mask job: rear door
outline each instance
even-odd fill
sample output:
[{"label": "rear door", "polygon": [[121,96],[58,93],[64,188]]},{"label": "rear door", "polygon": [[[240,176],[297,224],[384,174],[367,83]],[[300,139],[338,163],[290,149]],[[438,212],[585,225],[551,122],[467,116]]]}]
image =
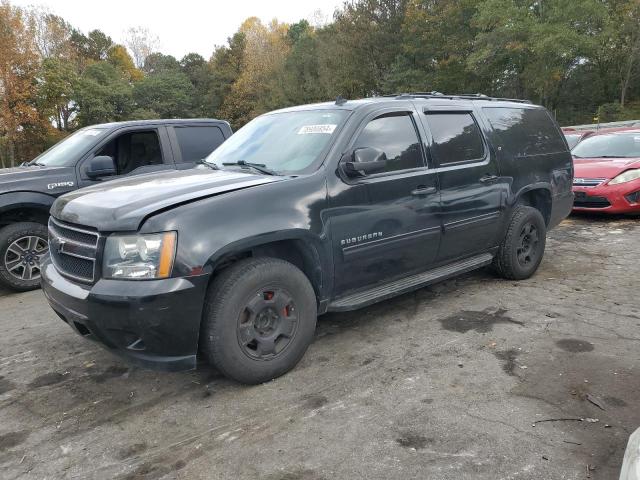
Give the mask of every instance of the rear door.
[{"label": "rear door", "polygon": [[481,126],[472,106],[425,106],[421,118],[430,134],[430,152],[436,167],[440,187],[443,234],[437,258],[437,263],[444,263],[484,251],[494,245],[507,187],[500,178],[496,158],[491,152],[482,132]]},{"label": "rear door", "polygon": [[225,141],[225,134],[219,126],[211,124],[206,125],[175,125],[170,128],[170,136],[174,152],[175,162],[178,168],[187,168],[206,157]]}]

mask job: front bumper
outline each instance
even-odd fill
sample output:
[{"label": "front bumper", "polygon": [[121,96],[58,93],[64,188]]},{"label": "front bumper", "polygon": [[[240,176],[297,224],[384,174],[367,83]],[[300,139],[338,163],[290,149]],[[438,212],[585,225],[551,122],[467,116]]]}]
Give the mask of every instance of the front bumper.
[{"label": "front bumper", "polygon": [[610,185],[606,183],[593,187],[588,187],[574,186],[573,190],[575,197],[573,211],[598,211],[615,214],[626,213],[640,213],[640,179],[629,182],[616,185]]},{"label": "front bumper", "polygon": [[57,314],[81,336],[96,341],[111,351],[126,358],[131,362],[144,367],[172,371],[193,369],[196,365],[200,324],[208,279],[206,275],[194,277],[144,281],[111,280],[101,279],[93,285],[83,285],[72,282],[60,274],[48,259],[42,265],[42,290],[50,305]]}]

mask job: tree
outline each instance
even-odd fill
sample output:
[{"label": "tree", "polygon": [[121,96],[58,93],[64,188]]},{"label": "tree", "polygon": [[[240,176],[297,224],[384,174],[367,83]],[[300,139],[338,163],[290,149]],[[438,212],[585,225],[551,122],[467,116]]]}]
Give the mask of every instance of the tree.
[{"label": "tree", "polygon": [[157,50],[159,45],[159,41],[158,37],[152,34],[147,28],[141,27],[133,27],[128,29],[126,33],[125,44],[132,54],[134,62],[137,68],[142,69],[144,65],[146,58]]},{"label": "tree", "polygon": [[37,104],[40,112],[44,113],[51,122],[53,122],[57,129],[61,131],[68,131],[71,127],[70,121],[72,116],[77,110],[77,106],[73,99],[74,95],[74,91],[78,78],[74,65],[67,60],[56,58],[46,58],[42,63],[38,77],[38,96]]},{"label": "tree", "polygon": [[186,75],[179,71],[164,71],[159,73],[148,76],[135,84],[133,92],[137,107],[144,110],[154,112],[162,118],[193,117],[193,112],[192,107],[194,90],[193,86]]},{"label": "tree", "polygon": [[135,67],[133,60],[124,46],[116,44],[111,47],[107,53],[107,61],[126,74],[126,75],[130,81],[135,82],[141,80],[144,76],[143,72]]},{"label": "tree", "polygon": [[221,115],[229,120],[236,127],[244,124],[257,115],[281,105],[284,100],[284,96],[276,74],[283,68],[289,50],[289,46],[286,40],[287,26],[274,21],[268,26],[263,25],[258,18],[253,17],[246,20],[240,29],[244,37],[244,51],[242,57],[241,73],[233,84],[220,109]]},{"label": "tree", "polygon": [[75,94],[78,105],[78,126],[85,126],[105,122],[126,120],[134,109],[133,94],[133,89],[125,73],[120,70],[106,60],[89,65],[81,77],[76,88]]},{"label": "tree", "polygon": [[148,75],[152,75],[172,71],[176,72],[181,70],[180,64],[175,57],[156,52],[147,56],[144,62],[143,71]]},{"label": "tree", "polygon": [[37,146],[46,135],[47,127],[46,122],[36,109],[35,101],[36,95],[36,85],[34,81],[38,71],[38,53],[33,34],[26,26],[23,11],[4,1],[0,4],[0,73],[0,166],[10,166],[16,161],[22,161],[32,157],[37,151]]},{"label": "tree", "polygon": [[207,92],[205,96],[204,107],[204,112],[216,112],[217,114],[224,115],[224,111],[220,108],[230,93],[233,86],[240,76],[242,69],[246,42],[244,33],[239,31],[228,39],[228,46],[220,46],[216,47],[209,63],[209,68],[211,72],[211,79],[207,88]]}]

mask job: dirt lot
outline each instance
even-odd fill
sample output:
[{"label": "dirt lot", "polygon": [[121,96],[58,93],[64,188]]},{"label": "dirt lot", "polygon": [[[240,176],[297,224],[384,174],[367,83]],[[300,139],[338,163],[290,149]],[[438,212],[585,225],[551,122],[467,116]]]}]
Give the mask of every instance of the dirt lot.
[{"label": "dirt lot", "polygon": [[[164,374],[134,368],[76,335],[50,311],[39,291],[0,296],[0,478],[181,478],[286,480],[423,478],[434,479],[616,479],[628,435],[640,425],[640,291],[640,219],[572,217],[551,233],[543,266],[533,279],[517,283],[497,279],[488,271],[480,271],[357,312],[321,316],[316,340],[297,369],[282,378],[257,387],[238,386],[207,369],[181,374]],[[562,417],[575,420],[533,423]],[[586,400],[588,393],[600,407]]]}]

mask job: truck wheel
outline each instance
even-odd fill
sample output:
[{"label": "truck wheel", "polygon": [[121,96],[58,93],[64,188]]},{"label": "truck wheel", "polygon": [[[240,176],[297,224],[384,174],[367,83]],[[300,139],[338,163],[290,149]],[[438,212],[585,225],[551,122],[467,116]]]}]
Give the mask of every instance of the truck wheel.
[{"label": "truck wheel", "polygon": [[201,335],[201,349],[209,362],[227,376],[242,383],[253,384],[265,382],[282,375],[292,369],[301,359],[313,338],[317,314],[316,296],[309,281],[303,272],[288,262],[273,258],[252,258],[239,261],[221,273],[210,285],[205,305]]},{"label": "truck wheel", "polygon": [[6,226],[0,230],[0,283],[16,291],[27,291],[39,287],[40,281],[40,264],[43,257],[48,251],[48,236],[47,227],[39,223],[31,222],[21,222]]},{"label": "truck wheel", "polygon": [[516,207],[511,217],[504,240],[494,260],[494,267],[501,276],[508,279],[519,280],[531,277],[539,266],[543,257],[546,241],[546,224],[540,212],[534,208],[520,205]]}]

